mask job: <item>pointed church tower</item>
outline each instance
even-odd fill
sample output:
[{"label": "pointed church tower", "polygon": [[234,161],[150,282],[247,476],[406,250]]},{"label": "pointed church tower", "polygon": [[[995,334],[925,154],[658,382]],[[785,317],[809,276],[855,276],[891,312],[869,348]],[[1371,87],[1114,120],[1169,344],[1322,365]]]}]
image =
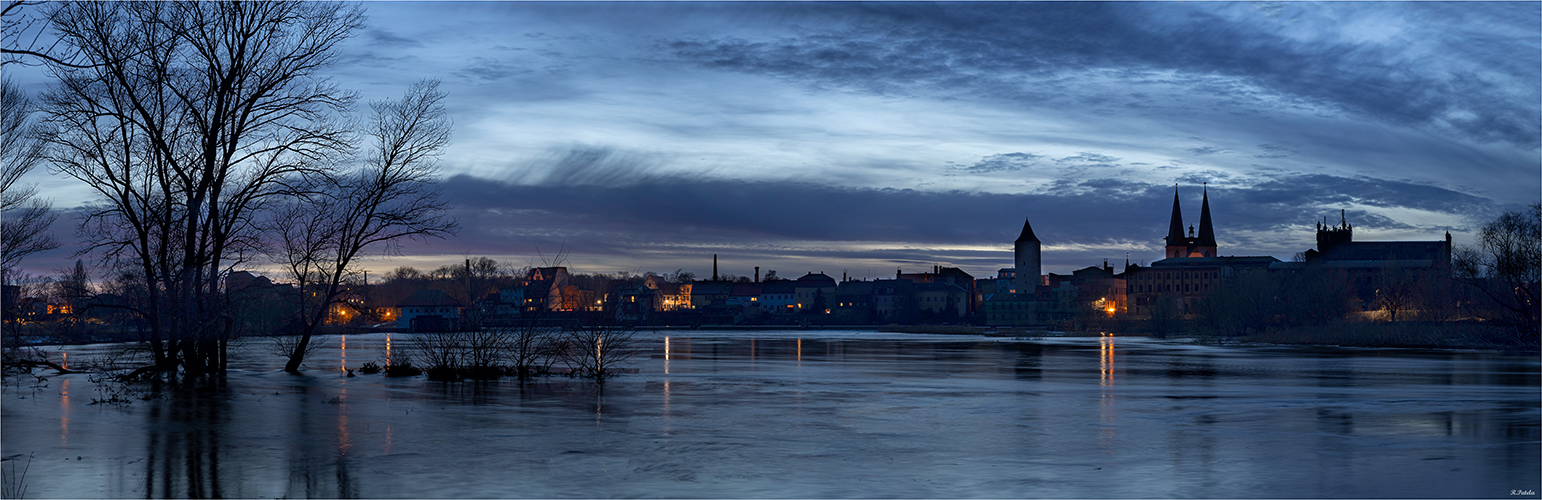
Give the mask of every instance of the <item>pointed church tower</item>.
[{"label": "pointed church tower", "polygon": [[1029,222],[1025,218],[1025,224],[1019,237],[1014,243],[1014,251],[1015,271],[1014,286],[1017,293],[1026,294],[1034,293],[1041,280],[1041,243],[1034,233]]},{"label": "pointed church tower", "polygon": [[1215,239],[1214,231],[1208,203],[1207,185],[1206,187],[1202,203],[1202,212],[1200,218],[1200,226],[1196,246],[1196,250],[1204,257],[1217,257],[1217,243]]},{"label": "pointed church tower", "polygon": [[1185,250],[1187,249],[1186,239],[1182,219],[1179,199],[1176,184],[1169,232],[1165,239],[1166,243],[1165,257],[1169,258],[1186,256]]}]

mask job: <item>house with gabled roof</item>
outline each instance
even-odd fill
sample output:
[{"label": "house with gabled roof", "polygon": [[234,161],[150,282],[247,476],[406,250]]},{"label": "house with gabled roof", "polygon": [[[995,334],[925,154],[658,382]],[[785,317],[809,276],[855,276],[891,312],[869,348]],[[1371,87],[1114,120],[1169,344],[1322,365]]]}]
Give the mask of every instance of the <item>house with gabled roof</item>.
[{"label": "house with gabled roof", "polygon": [[462,304],[443,291],[434,289],[424,289],[416,292],[398,303],[398,327],[416,332],[447,331],[453,329],[461,314]]}]

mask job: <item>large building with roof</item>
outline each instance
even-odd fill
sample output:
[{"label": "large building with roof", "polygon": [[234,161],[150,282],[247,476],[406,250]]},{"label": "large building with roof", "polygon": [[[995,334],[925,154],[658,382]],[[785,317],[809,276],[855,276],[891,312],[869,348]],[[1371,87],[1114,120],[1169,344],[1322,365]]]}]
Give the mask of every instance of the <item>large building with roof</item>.
[{"label": "large building with roof", "polygon": [[1168,233],[1164,239],[1166,257],[1147,266],[1127,266],[1123,275],[1129,312],[1137,316],[1146,316],[1158,305],[1185,310],[1229,280],[1252,273],[1267,273],[1271,265],[1280,261],[1272,256],[1220,256],[1206,189],[1202,193],[1199,227],[1184,227],[1179,195],[1176,188]]},{"label": "large building with roof", "polygon": [[1304,251],[1300,262],[1274,262],[1269,271],[1277,273],[1298,273],[1310,270],[1323,271],[1325,279],[1339,279],[1344,281],[1354,296],[1359,309],[1373,309],[1377,300],[1378,289],[1392,281],[1422,282],[1449,277],[1451,272],[1452,238],[1448,231],[1443,240],[1427,241],[1353,241],[1353,228],[1341,210],[1341,222],[1336,227],[1323,222],[1317,224],[1316,235],[1317,248]]}]

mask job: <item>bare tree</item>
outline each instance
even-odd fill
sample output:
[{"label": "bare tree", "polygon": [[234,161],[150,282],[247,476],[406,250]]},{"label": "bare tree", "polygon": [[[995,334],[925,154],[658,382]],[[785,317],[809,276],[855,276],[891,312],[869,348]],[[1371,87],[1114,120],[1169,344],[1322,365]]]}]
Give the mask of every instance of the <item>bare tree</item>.
[{"label": "bare tree", "polygon": [[1347,278],[1342,271],[1323,269],[1313,266],[1298,274],[1280,277],[1278,296],[1278,318],[1286,325],[1294,326],[1309,325],[1318,326],[1341,322],[1350,311],[1350,299],[1351,293],[1347,285]]},{"label": "bare tree", "polygon": [[30,10],[46,3],[41,1],[8,0],[0,11],[0,39],[4,40],[0,47],[0,66],[16,64],[30,66],[46,62],[71,67],[84,67],[70,62],[72,56],[53,54],[58,47],[58,41],[54,41],[47,46],[43,45],[46,24],[46,19],[31,16]]},{"label": "bare tree", "polygon": [[446,216],[446,206],[435,187],[438,172],[436,160],[449,141],[451,124],[445,113],[437,80],[414,83],[402,100],[372,103],[375,117],[368,134],[373,149],[360,170],[337,179],[326,179],[326,185],[279,207],[272,218],[279,241],[278,260],[301,290],[297,313],[302,335],[291,351],[285,369],[296,373],[305,357],[312,336],[335,305],[349,307],[341,298],[349,281],[361,271],[352,266],[357,256],[373,247],[382,246],[392,251],[400,240],[441,237],[456,230],[456,222]]},{"label": "bare tree", "polygon": [[1398,322],[1400,313],[1405,319],[1416,309],[1419,297],[1422,295],[1419,281],[1415,275],[1407,269],[1399,267],[1388,267],[1380,270],[1375,277],[1376,290],[1375,305],[1385,312],[1387,322]]},{"label": "bare tree", "polygon": [[[1235,278],[1224,283],[1216,290],[1195,304],[1197,322],[1205,329],[1220,336],[1240,336],[1252,333],[1261,333],[1279,313],[1282,304],[1280,300],[1280,282],[1262,274],[1247,274]],[[1161,305],[1153,305],[1151,320],[1155,323],[1158,318]],[[1181,316],[1182,312],[1174,313],[1174,308],[1160,314],[1171,316]],[[1158,298],[1159,301],[1173,300]]]},{"label": "bare tree", "polygon": [[561,331],[558,327],[544,324],[534,320],[527,320],[514,327],[508,329],[509,340],[507,358],[518,379],[525,380],[535,375],[547,374],[551,367],[558,359],[558,348],[562,339]]},{"label": "bare tree", "polygon": [[592,378],[601,383],[607,378],[619,374],[619,367],[635,354],[638,348],[634,338],[637,330],[617,323],[612,316],[601,313],[589,315],[571,330],[566,332],[564,342],[560,349],[562,359],[576,376]]},{"label": "bare tree", "polygon": [[428,332],[416,334],[411,344],[414,358],[424,360],[427,364],[423,367],[430,379],[449,381],[458,379],[460,370],[465,364],[467,343],[460,332]]},{"label": "bare tree", "polygon": [[1493,311],[1491,321],[1513,328],[1517,342],[1532,345],[1538,344],[1538,333],[1542,326],[1542,304],[1539,300],[1539,283],[1542,279],[1542,203],[1534,203],[1522,211],[1508,211],[1481,227],[1475,245],[1455,250],[1453,257],[1453,270],[1458,279],[1468,284],[1482,296]]},{"label": "bare tree", "polygon": [[0,80],[0,283],[10,284],[8,277],[25,256],[59,247],[59,243],[47,230],[56,218],[48,202],[36,198],[36,186],[19,184],[20,179],[39,165],[45,158],[46,150],[42,127],[30,116],[33,110],[30,100],[20,88],[8,79]]},{"label": "bare tree", "polygon": [[50,5],[46,12],[55,34],[82,67],[51,61],[46,65],[59,81],[42,100],[58,132],[51,136],[51,159],[60,172],[83,181],[104,199],[89,212],[80,232],[91,253],[143,280],[148,302],[139,310],[149,327],[155,365],[140,372],[181,367],[190,375],[223,372],[232,322],[221,288],[223,275],[255,257],[260,249],[257,216],[266,205],[293,195],[294,188],[323,173],[337,153],[346,149],[347,130],[334,117],[350,108],[355,97],[318,73],[336,60],[335,46],[362,26],[362,9],[341,4],[291,1],[255,2],[182,2],[78,2]]}]

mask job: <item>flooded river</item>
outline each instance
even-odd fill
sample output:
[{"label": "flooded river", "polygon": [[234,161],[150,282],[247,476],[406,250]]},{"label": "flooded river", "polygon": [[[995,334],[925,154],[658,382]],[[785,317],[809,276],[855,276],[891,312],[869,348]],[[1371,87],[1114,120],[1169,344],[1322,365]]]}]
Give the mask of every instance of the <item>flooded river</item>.
[{"label": "flooded river", "polygon": [[[1116,337],[1028,340],[832,331],[640,333],[642,352],[628,365],[635,370],[604,385],[558,377],[522,384],[515,381],[440,383],[421,378],[345,377],[342,370],[387,357],[385,334],[333,338],[300,376],[285,374],[265,344],[251,343],[232,362],[226,386],[124,405],[90,404],[108,394],[83,374],[5,380],[0,427],[5,467],[26,467],[26,497],[457,497],[932,497],[1084,498],[1089,497],[1479,497],[1536,498],[1542,469],[1542,386],[1536,354],[1252,346],[1201,346],[1178,341]],[[51,353],[76,364],[109,351],[111,346],[73,346]]]}]

